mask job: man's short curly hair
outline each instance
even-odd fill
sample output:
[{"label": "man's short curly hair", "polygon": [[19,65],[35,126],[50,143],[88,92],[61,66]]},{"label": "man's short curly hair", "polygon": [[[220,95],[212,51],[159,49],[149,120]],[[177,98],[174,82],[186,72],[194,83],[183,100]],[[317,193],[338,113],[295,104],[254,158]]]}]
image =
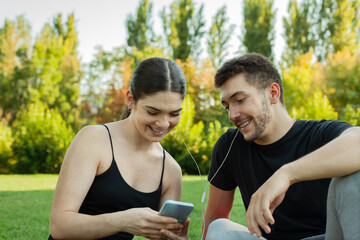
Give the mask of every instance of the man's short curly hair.
[{"label": "man's short curly hair", "polygon": [[273,64],[269,59],[262,55],[257,53],[249,53],[242,56],[234,58],[224,63],[220,69],[219,68],[215,76],[215,87],[220,88],[227,80],[236,75],[243,73],[247,82],[255,87],[260,90],[269,87],[273,83],[277,83],[280,88],[280,101],[284,106],[284,101],[282,81],[280,76],[277,70]]}]

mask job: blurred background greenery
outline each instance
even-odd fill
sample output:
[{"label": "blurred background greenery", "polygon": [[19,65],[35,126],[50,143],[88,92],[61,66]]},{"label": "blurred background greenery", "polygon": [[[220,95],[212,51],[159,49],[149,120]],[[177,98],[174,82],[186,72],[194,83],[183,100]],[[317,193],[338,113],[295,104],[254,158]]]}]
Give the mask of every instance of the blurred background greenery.
[{"label": "blurred background greenery", "polygon": [[[210,28],[204,28],[203,7],[192,0],[174,0],[168,7],[164,7],[160,14],[163,30],[162,34],[154,34],[152,21],[153,14],[151,1],[140,0],[138,6],[126,19],[127,34],[125,44],[107,52],[100,46],[90,63],[81,62],[78,51],[78,39],[74,13],[65,17],[59,14],[43,27],[42,31],[34,37],[30,33],[31,25],[23,15],[12,19],[6,19],[0,26],[0,173],[58,173],[66,150],[76,132],[85,125],[119,120],[125,101],[125,95],[133,70],[140,61],[151,56],[167,57],[176,60],[184,71],[187,79],[188,94],[185,99],[179,130],[204,174],[208,171],[212,147],[217,139],[231,124],[219,100],[219,93],[213,86],[213,77],[217,69],[228,56],[229,39],[236,25],[229,24],[226,6],[219,9],[212,19]],[[283,18],[285,49],[280,61],[276,64],[283,78],[286,107],[292,117],[306,119],[340,119],[360,126],[360,16],[360,0],[290,0],[288,4],[288,16]],[[244,18],[238,43],[239,53],[260,52],[274,61],[274,19],[276,15],[272,0],[244,0],[242,8]],[[177,130],[175,128],[161,143],[172,154],[182,167],[184,175],[198,173]],[[206,58],[199,57],[202,52],[206,52]],[[199,44],[205,39],[206,45]]]}]

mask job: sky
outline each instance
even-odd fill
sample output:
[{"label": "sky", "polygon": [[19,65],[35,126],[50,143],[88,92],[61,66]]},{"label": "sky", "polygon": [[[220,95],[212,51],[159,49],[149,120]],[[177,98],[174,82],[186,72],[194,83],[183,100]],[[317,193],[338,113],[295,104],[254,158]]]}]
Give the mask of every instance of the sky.
[{"label": "sky", "polygon": [[[78,46],[79,54],[83,62],[89,62],[95,53],[95,46],[102,46],[105,50],[110,51],[115,47],[121,46],[125,44],[127,35],[126,26],[126,17],[130,14],[134,15],[140,0],[35,0],[0,0],[0,27],[4,27],[5,18],[14,21],[18,15],[24,15],[32,27],[32,37],[38,36],[46,23],[51,23],[58,13],[62,13],[64,23],[70,13],[75,13],[76,28],[78,33],[79,47]],[[235,24],[235,29],[229,43],[228,58],[236,56],[239,48],[239,37],[241,33],[241,26],[243,17],[242,12],[243,0],[194,0],[196,9],[203,3],[204,5],[203,13],[206,23],[205,28],[208,32],[212,21],[212,18],[221,7],[227,5],[227,15],[229,19],[229,24]],[[288,0],[274,0],[274,7],[277,11],[275,23],[275,45],[274,49],[276,61],[280,60],[282,50],[284,46],[282,18],[286,15]],[[154,31],[158,34],[162,34],[162,24],[160,16],[160,11],[164,6],[168,9],[173,0],[150,0],[153,4],[152,19],[154,27]],[[205,45],[202,52],[206,52]]]}]

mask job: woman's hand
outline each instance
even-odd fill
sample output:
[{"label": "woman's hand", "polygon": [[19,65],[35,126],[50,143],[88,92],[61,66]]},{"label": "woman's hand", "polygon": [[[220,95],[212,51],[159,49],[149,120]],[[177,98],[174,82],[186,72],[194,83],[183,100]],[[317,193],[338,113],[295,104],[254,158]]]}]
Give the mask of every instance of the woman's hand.
[{"label": "woman's hand", "polygon": [[182,224],[178,223],[176,219],[168,217],[158,215],[158,212],[153,210],[149,208],[135,208],[126,210],[127,214],[126,215],[126,219],[121,219],[124,223],[124,228],[122,231],[128,232],[135,235],[139,236],[143,236],[150,239],[164,239],[164,236],[160,230],[165,229],[168,231],[177,232],[181,232],[184,227]]},{"label": "woman's hand", "polygon": [[163,239],[180,240],[187,240],[188,238],[188,231],[190,223],[190,219],[188,217],[187,219],[182,226],[184,227],[179,230],[181,231],[175,232],[171,231],[167,229],[161,229],[161,233],[166,237],[163,237]]}]

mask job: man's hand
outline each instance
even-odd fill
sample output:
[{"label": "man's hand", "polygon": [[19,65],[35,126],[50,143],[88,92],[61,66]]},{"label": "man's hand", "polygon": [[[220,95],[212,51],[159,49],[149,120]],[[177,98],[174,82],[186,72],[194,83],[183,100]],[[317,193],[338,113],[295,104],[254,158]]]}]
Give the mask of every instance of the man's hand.
[{"label": "man's hand", "polygon": [[275,221],[272,215],[274,211],[280,204],[283,200],[288,189],[290,185],[290,182],[286,174],[279,171],[277,171],[252,195],[251,200],[249,206],[247,210],[246,217],[247,226],[251,234],[255,234],[259,237],[261,236],[261,232],[260,227],[267,233],[271,232],[270,224],[274,225]]}]

